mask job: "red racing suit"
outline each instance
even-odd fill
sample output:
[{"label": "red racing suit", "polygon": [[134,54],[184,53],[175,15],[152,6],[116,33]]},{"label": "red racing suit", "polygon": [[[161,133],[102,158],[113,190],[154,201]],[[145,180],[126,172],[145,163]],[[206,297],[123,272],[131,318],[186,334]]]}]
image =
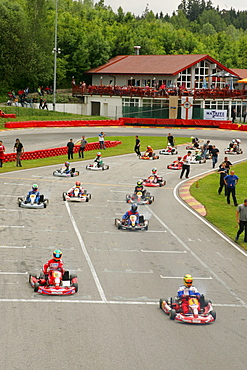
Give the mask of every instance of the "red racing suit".
[{"label": "red racing suit", "polygon": [[80,186],[81,187],[73,186],[67,193],[69,196],[73,196],[74,192],[74,191],[77,187],[79,189],[79,193],[80,195],[84,194],[84,188]]},{"label": "red racing suit", "polygon": [[51,259],[45,264],[44,264],[43,268],[43,272],[46,276],[47,275],[49,271],[55,271],[53,270],[60,271],[61,271],[63,275],[65,271],[63,264],[63,262],[62,260],[58,261],[53,259]]},{"label": "red racing suit", "polygon": [[[188,298],[191,296],[197,296],[198,300],[199,300],[201,295],[200,294],[195,286],[187,287],[184,285],[183,285],[179,287],[177,294],[178,298],[180,298],[182,301],[181,307],[184,314],[187,314],[189,310],[188,302]],[[199,310],[200,308],[200,302],[198,302],[199,306]]]}]

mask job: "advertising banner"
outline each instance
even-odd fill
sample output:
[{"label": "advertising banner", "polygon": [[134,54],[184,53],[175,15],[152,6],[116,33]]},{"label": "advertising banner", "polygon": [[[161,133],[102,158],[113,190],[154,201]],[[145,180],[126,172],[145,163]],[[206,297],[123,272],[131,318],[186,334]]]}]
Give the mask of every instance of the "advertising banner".
[{"label": "advertising banner", "polygon": [[169,119],[177,119],[178,109],[178,96],[169,96]]},{"label": "advertising banner", "polygon": [[227,110],[220,110],[208,109],[204,109],[204,120],[218,120],[222,121],[227,120]]}]

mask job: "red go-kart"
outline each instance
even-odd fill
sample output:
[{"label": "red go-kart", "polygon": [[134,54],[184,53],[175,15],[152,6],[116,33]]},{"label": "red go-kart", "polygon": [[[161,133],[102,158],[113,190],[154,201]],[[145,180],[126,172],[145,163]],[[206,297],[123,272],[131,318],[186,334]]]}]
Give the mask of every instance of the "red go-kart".
[{"label": "red go-kart", "polygon": [[169,298],[166,300],[160,298],[160,307],[165,313],[169,315],[171,320],[174,320],[187,323],[198,324],[203,324],[210,323],[216,320],[216,313],[213,309],[212,304],[210,300],[206,300],[202,295],[200,299],[200,304],[197,296],[188,296],[188,303],[189,313],[183,313],[181,305],[182,301],[178,298]]},{"label": "red go-kart", "polygon": [[156,179],[158,178],[154,176],[149,176],[148,178],[143,180],[143,185],[147,187],[161,187],[165,185],[166,183],[166,181],[162,179],[164,178],[160,178]]},{"label": "red go-kart", "polygon": [[182,168],[182,162],[181,162],[177,160],[178,161],[174,161],[172,164],[168,165],[167,164],[167,169],[177,170],[181,170]]},{"label": "red go-kart", "polygon": [[42,273],[38,276],[34,274],[29,274],[29,282],[33,288],[35,292],[42,294],[49,295],[70,295],[76,293],[78,290],[78,280],[76,275],[69,275],[69,271],[65,271],[64,275],[59,271],[53,270],[48,272],[48,277]]}]

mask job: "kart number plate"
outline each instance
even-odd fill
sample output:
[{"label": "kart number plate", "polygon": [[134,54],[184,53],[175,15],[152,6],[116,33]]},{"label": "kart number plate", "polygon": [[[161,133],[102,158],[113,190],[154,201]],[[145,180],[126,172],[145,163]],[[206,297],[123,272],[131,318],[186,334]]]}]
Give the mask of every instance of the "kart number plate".
[{"label": "kart number plate", "polygon": [[202,321],[198,319],[193,319],[192,322],[196,323],[200,323]]}]

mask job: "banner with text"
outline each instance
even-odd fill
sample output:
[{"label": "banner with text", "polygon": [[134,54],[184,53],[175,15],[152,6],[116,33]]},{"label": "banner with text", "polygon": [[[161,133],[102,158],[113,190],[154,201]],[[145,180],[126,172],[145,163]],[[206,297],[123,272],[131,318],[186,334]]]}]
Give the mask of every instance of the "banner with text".
[{"label": "banner with text", "polygon": [[169,119],[177,119],[178,109],[178,96],[169,96]]},{"label": "banner with text", "polygon": [[227,120],[227,110],[218,110],[208,109],[204,109],[204,120],[218,120],[222,121]]}]

